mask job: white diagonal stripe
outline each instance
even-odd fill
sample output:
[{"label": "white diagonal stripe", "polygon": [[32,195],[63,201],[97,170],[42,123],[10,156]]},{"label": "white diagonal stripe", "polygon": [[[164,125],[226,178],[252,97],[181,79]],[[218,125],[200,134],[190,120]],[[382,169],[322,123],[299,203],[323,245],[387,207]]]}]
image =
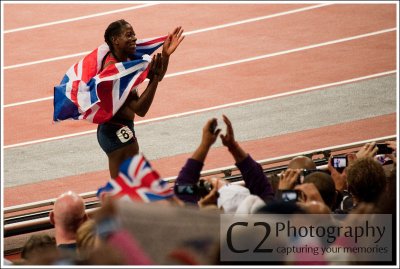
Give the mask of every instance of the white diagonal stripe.
[{"label": "white diagonal stripe", "polygon": [[[243,20],[235,22],[220,25],[196,30],[184,33],[183,35],[189,35],[224,28],[238,25],[252,22],[267,19],[291,14],[308,10],[313,9],[319,8],[332,4],[322,4],[318,5],[304,8],[296,9],[289,11],[274,14],[255,18]],[[51,58],[35,61],[18,64],[7,66],[4,67],[4,70],[11,69],[28,66],[38,64],[55,61],[61,60],[74,57],[81,56],[88,54],[91,51],[86,51],[88,52],[84,52],[72,54]]]},{"label": "white diagonal stripe", "polygon": [[[167,119],[180,117],[192,114],[195,114],[208,111],[234,106],[271,99],[285,96],[289,95],[302,93],[329,87],[350,83],[372,78],[393,74],[397,73],[397,70],[390,70],[392,71],[383,72],[370,75],[337,82],[320,85],[291,91],[273,95],[267,96],[235,102],[207,108],[169,115],[135,122],[135,125],[158,121]],[[96,132],[96,129],[92,130],[59,136],[36,140],[30,141],[14,144],[4,146],[4,149],[34,144],[56,140],[84,135],[94,133]]]},{"label": "white diagonal stripe", "polygon": [[138,6],[129,7],[120,9],[113,10],[105,12],[98,13],[67,19],[52,22],[39,24],[30,26],[17,28],[8,30],[5,30],[3,33],[5,34],[17,32],[21,31],[34,29],[44,27],[60,24],[65,23],[77,21],[90,18],[102,16],[121,12],[137,9],[143,8],[151,6],[157,5],[157,3],[152,3],[148,4],[145,4]]},{"label": "white diagonal stripe", "polygon": [[[188,70],[174,73],[165,75],[164,79],[165,78],[171,77],[204,71],[217,68],[243,63],[272,57],[310,49],[339,43],[353,40],[381,34],[397,30],[395,28],[391,28],[382,30],[365,34],[355,36],[316,44],[288,50],[267,54],[257,56],[229,62],[193,69]],[[13,103],[5,105],[4,104],[4,108],[7,108],[22,105],[38,102],[49,100],[53,99],[53,96],[46,97],[32,100]]]}]

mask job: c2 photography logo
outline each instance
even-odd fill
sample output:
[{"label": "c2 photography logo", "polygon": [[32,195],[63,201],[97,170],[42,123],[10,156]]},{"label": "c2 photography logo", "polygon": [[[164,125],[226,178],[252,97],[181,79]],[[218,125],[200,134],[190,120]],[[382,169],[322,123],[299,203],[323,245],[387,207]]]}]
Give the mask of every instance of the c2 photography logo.
[{"label": "c2 photography logo", "polygon": [[220,262],[256,262],[292,264],[310,262],[324,264],[338,264],[359,262],[363,264],[391,261],[392,257],[392,215],[384,214],[357,214],[349,215],[343,220],[335,219],[335,215],[327,214],[320,215],[306,214],[280,215],[268,214],[242,214],[238,215],[228,214],[221,214],[220,237]]}]

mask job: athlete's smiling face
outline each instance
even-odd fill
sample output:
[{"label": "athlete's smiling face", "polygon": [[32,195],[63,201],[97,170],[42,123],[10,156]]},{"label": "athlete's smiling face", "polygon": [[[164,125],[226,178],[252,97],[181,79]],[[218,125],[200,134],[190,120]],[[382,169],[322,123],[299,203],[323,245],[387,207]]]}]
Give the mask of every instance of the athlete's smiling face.
[{"label": "athlete's smiling face", "polygon": [[137,39],[135,35],[135,33],[131,25],[127,24],[122,26],[122,29],[120,35],[116,36],[113,38],[114,42],[114,48],[118,51],[120,51],[127,56],[135,53],[136,49],[136,43]]}]

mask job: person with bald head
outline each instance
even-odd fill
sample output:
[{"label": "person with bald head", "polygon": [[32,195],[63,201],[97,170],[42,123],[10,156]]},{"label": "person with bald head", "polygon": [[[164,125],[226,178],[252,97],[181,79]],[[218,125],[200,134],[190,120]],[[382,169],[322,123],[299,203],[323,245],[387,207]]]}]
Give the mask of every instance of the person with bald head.
[{"label": "person with bald head", "polygon": [[50,222],[54,225],[55,229],[55,236],[57,247],[61,250],[70,250],[74,252],[76,251],[76,235],[77,231],[81,224],[85,222],[88,218],[88,217],[85,211],[85,207],[83,199],[79,195],[71,191],[61,194],[56,200],[53,209],[50,213]]},{"label": "person with bald head", "polygon": [[316,168],[316,166],[313,160],[310,158],[306,156],[296,156],[298,157],[294,157],[290,162],[289,161],[288,168],[293,169],[300,169],[315,170]]}]

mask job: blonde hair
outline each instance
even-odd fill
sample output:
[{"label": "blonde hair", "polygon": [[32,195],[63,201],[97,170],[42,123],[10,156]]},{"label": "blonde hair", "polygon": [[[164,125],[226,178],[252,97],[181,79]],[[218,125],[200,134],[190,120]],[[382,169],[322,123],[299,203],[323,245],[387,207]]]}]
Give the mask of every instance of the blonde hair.
[{"label": "blonde hair", "polygon": [[83,251],[90,251],[94,249],[95,248],[96,238],[96,222],[92,219],[88,219],[81,225],[77,231],[76,239],[77,247],[80,252]]}]

